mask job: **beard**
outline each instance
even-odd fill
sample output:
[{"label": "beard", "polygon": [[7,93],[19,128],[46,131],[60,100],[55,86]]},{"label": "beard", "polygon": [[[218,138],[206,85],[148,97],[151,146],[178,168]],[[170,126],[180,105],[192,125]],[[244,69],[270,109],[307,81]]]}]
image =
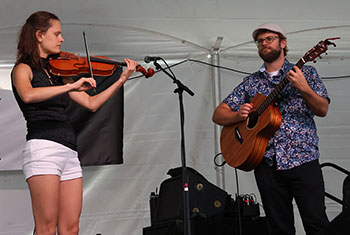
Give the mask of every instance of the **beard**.
[{"label": "beard", "polygon": [[259,55],[263,60],[263,61],[267,63],[271,63],[278,59],[281,53],[282,49],[280,48],[276,50],[271,48],[270,47],[270,52],[264,52],[265,47],[264,49],[263,47],[263,49],[259,50]]}]

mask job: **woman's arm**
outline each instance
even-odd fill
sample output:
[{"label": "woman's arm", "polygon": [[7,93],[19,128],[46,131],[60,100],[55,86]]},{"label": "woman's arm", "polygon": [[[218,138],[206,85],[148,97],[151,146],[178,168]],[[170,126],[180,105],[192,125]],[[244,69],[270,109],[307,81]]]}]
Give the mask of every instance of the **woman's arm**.
[{"label": "woman's arm", "polygon": [[132,60],[126,59],[125,60],[126,64],[127,62],[127,67],[123,72],[118,80],[105,90],[102,92],[94,96],[90,96],[84,92],[70,92],[69,94],[71,99],[75,102],[89,110],[93,112],[97,111],[109,98],[113,96],[126,81],[135,70],[137,65],[137,62]]},{"label": "woman's arm", "polygon": [[85,91],[97,86],[95,82],[92,78],[82,78],[76,82],[71,84],[66,84],[61,86],[43,87],[33,88],[31,84],[31,80],[33,79],[33,75],[31,70],[29,66],[21,63],[16,66],[14,70],[12,75],[13,83],[18,93],[22,100],[26,103],[30,103],[41,102],[49,99],[61,94],[72,91]]}]

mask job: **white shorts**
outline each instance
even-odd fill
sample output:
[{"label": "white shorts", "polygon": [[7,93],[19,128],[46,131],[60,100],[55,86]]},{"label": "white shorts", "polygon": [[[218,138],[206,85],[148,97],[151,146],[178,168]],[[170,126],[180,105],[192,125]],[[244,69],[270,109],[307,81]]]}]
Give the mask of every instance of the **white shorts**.
[{"label": "white shorts", "polygon": [[82,170],[78,156],[77,152],[61,144],[57,143],[53,141],[41,139],[33,139],[28,141],[23,152],[23,170],[26,180],[31,177],[37,175],[56,175],[60,176],[60,180],[64,181],[82,177]]}]

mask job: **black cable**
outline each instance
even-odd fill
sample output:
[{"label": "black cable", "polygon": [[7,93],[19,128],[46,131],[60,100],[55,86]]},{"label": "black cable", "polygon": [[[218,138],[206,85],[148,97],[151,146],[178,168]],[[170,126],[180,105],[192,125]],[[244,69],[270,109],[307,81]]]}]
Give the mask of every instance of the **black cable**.
[{"label": "black cable", "polygon": [[218,156],[222,155],[222,153],[219,153],[215,155],[214,158],[214,164],[219,167],[223,167],[226,163],[226,161],[224,161],[220,164],[217,163],[216,160]]},{"label": "black cable", "polygon": [[162,58],[161,59],[163,62],[167,67],[175,79],[176,79],[176,77],[172,70],[171,69],[171,68],[166,61]]},{"label": "black cable", "polygon": [[[168,66],[170,70],[170,68],[171,68],[190,61],[207,65],[208,66],[215,67],[221,69],[227,70],[232,72],[248,75],[252,74],[252,73],[226,67],[217,65],[215,65],[202,61],[194,59],[188,59],[181,61],[170,66]],[[332,76],[322,77],[320,78],[326,80],[339,79],[346,78],[350,78],[350,75],[340,75],[338,76]],[[132,80],[138,78],[144,77],[143,75],[139,75],[128,79],[128,80]],[[160,71],[155,71],[155,73],[159,72]]]},{"label": "black cable", "polygon": [[36,227],[34,227],[33,234],[34,235],[36,234]]},{"label": "black cable", "polygon": [[[246,75],[249,75],[253,73],[251,73],[242,71],[226,67],[222,66],[215,65],[205,62],[193,59],[188,59],[188,61],[191,61],[208,65],[209,66],[216,67],[221,69],[225,69],[234,72]],[[333,76],[321,77],[321,79],[323,79],[328,80],[333,79],[350,78],[350,75],[341,75],[337,76]]]},{"label": "black cable", "polygon": [[242,226],[241,221],[240,204],[240,198],[239,194],[240,196],[239,189],[239,182],[238,177],[237,168],[233,168],[235,169],[236,183],[237,192],[236,196],[237,204],[237,211],[238,221],[239,231],[239,235],[242,235]]},{"label": "black cable", "polygon": [[[236,186],[237,190],[236,196],[237,208],[238,225],[239,231],[239,235],[242,235],[242,225],[241,221],[240,202],[239,182],[238,177],[237,168],[233,168],[235,169]],[[219,153],[214,156],[214,164],[217,166],[221,167],[225,165],[226,164],[226,160],[225,162],[224,160],[222,164],[218,164],[216,161],[217,157],[221,155],[223,153]],[[256,195],[254,194],[253,194],[254,196]]]},{"label": "black cable", "polygon": [[210,63],[205,62],[198,60],[192,59],[188,59],[188,61],[191,61],[207,65],[209,66],[218,68],[227,70],[238,73],[246,75],[250,75],[251,73],[238,70],[222,66],[210,64]]},{"label": "black cable", "polygon": [[322,77],[320,78],[326,80],[339,79],[346,78],[350,78],[350,75],[344,75],[340,76],[332,76],[334,77],[330,76],[326,77]]}]

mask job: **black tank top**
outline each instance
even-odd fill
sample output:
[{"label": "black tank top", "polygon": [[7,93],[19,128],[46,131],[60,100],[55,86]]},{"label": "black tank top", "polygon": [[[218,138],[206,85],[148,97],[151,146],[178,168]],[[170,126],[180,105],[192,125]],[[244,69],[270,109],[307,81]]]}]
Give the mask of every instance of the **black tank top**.
[{"label": "black tank top", "polygon": [[[21,110],[26,121],[27,131],[26,140],[35,139],[44,139],[54,141],[76,151],[76,137],[75,133],[65,109],[68,105],[70,101],[68,93],[62,94],[41,102],[31,103],[24,103],[18,94],[12,82],[12,89],[16,100]],[[38,70],[31,68],[33,73],[33,78],[31,82],[33,87],[45,87],[62,85],[61,81],[57,81],[50,80],[50,78],[47,74],[44,69]]]}]

